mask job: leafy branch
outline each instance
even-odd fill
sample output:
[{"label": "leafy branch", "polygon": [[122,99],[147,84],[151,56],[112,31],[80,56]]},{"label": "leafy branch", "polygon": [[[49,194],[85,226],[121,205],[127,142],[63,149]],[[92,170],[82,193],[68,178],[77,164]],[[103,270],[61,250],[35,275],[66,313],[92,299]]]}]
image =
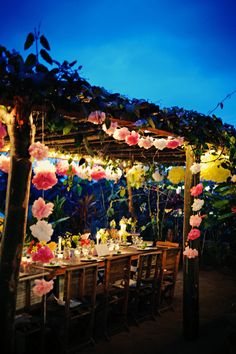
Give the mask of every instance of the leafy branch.
[{"label": "leafy branch", "polygon": [[234,91],[228,94],[218,103],[217,104],[215,107],[216,108],[214,108],[208,112],[208,115],[211,115],[214,111],[218,109],[219,106],[222,110],[224,108],[224,104],[223,104],[226,100],[231,98],[236,92],[236,90],[234,90]]}]

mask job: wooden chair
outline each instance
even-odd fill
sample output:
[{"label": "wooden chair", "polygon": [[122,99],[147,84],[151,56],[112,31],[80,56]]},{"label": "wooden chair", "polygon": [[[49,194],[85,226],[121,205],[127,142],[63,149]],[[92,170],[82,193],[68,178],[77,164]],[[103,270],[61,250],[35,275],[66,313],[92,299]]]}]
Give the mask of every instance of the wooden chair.
[{"label": "wooden chair", "polygon": [[14,325],[15,345],[15,353],[29,353],[33,351],[36,353],[44,353],[45,325],[46,320],[45,315],[45,296],[38,296],[34,294],[33,289],[35,279],[40,279],[44,278],[47,274],[47,272],[37,272],[35,274],[29,270],[29,275],[20,276],[18,283],[17,291],[16,308],[16,312]]},{"label": "wooden chair", "polygon": [[[131,256],[115,256],[108,258],[105,263],[105,277],[104,281],[105,289],[105,293],[104,324],[104,333],[107,340],[113,332],[119,328],[124,327],[128,330],[127,319],[128,296],[129,286],[129,282],[131,262]],[[115,323],[115,319],[118,321]]]},{"label": "wooden chair", "polygon": [[145,253],[140,255],[138,260],[136,280],[135,282],[130,282],[129,295],[129,302],[131,309],[131,313],[132,313],[136,323],[142,319],[146,317],[151,317],[155,320],[156,308],[159,301],[158,298],[160,293],[161,277],[162,252],[158,251],[153,251],[155,252]]},{"label": "wooden chair", "polygon": [[97,279],[98,268],[97,264],[86,264],[68,268],[64,276],[61,276],[60,282],[63,286],[63,299],[57,299],[57,302],[54,301],[50,304],[48,309],[49,325],[54,332],[59,344],[58,351],[65,353],[79,348],[80,347],[90,343],[94,344],[93,333],[96,297]]},{"label": "wooden chair", "polygon": [[161,280],[161,287],[159,301],[159,313],[167,309],[173,309],[173,301],[175,289],[176,282],[179,266],[181,249],[178,247],[171,247],[169,248],[164,248],[162,254]]}]

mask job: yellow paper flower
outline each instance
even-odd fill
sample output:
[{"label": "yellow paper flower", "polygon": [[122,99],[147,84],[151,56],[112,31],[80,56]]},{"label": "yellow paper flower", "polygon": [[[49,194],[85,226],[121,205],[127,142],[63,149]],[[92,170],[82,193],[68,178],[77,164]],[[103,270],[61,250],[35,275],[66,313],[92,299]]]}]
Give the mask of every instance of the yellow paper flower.
[{"label": "yellow paper flower", "polygon": [[224,163],[228,162],[228,157],[224,155],[220,156],[219,152],[217,155],[214,155],[210,152],[202,156],[201,161],[201,171],[200,178],[203,180],[210,180],[214,182],[219,183],[226,182],[227,178],[231,176],[231,174],[229,170],[222,167],[221,164]]},{"label": "yellow paper flower", "polygon": [[145,174],[146,172],[145,167],[140,164],[136,164],[138,165],[135,165],[131,168],[130,168],[126,174],[126,176],[127,180],[131,187],[135,188],[137,189],[142,187],[145,181]]},{"label": "yellow paper flower", "polygon": [[185,172],[184,168],[180,166],[175,166],[177,167],[173,167],[169,170],[168,177],[167,177],[171,183],[175,184],[179,184],[180,182],[184,181]]},{"label": "yellow paper flower", "polygon": [[52,241],[53,242],[48,243],[47,246],[52,250],[50,251],[54,251],[56,249],[57,245],[57,243]]}]

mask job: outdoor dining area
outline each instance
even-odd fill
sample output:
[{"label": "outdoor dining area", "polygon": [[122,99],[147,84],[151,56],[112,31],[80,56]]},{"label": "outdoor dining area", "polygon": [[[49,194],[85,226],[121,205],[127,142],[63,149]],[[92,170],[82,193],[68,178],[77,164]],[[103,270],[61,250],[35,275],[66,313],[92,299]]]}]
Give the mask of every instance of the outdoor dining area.
[{"label": "outdoor dining area", "polygon": [[[183,313],[182,330],[185,339],[195,341],[199,334],[199,265],[209,261],[210,247],[217,240],[222,258],[234,262],[235,187],[236,179],[235,153],[236,130],[233,126],[222,123],[221,119],[176,107],[165,109],[141,99],[129,99],[119,94],[111,94],[103,88],[90,85],[74,67],[75,62],[58,62],[50,59],[48,43],[41,34],[29,33],[25,43],[26,50],[35,42],[44,49],[42,58],[32,55],[25,60],[20,54],[1,47],[0,96],[0,275],[0,315],[2,328],[0,332],[1,353],[8,354],[79,352],[81,347],[96,344],[100,337],[112,341],[113,333],[128,331],[131,325],[138,325],[147,319],[157,319],[174,308],[175,291],[180,267],[183,279],[182,294]],[[46,65],[52,65],[51,71]]]},{"label": "outdoor dining area", "polygon": [[[134,245],[122,245],[118,251],[108,251],[106,256],[81,255],[68,257],[68,253],[57,253],[50,263],[33,262],[28,257],[22,261],[18,286],[16,307],[15,340],[16,353],[29,352],[37,342],[36,352],[42,353],[52,345],[55,351],[64,353],[78,350],[86,344],[95,345],[100,336],[109,340],[114,332],[128,330],[129,324],[137,324],[147,318],[155,318],[168,309],[172,308],[176,280],[178,272],[180,257],[180,248],[172,243],[165,242],[155,246],[151,245],[141,249]],[[35,286],[35,278],[38,282]]]}]

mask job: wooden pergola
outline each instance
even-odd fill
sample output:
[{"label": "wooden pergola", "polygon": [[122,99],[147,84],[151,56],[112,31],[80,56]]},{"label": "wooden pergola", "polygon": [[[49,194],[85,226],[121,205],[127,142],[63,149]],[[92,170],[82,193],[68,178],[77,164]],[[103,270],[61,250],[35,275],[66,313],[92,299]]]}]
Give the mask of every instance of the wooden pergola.
[{"label": "wooden pergola", "polygon": [[[17,287],[21,257],[26,227],[30,184],[31,180],[32,164],[29,154],[28,149],[32,142],[43,140],[46,145],[60,151],[84,155],[90,153],[108,157],[112,159],[123,159],[148,163],[175,164],[186,165],[183,238],[184,246],[190,228],[189,221],[192,198],[190,194],[190,189],[192,185],[196,184],[198,177],[191,175],[190,168],[193,162],[199,158],[199,150],[202,145],[211,144],[216,146],[227,145],[228,137],[225,133],[236,136],[233,127],[223,125],[220,119],[177,108],[162,111],[157,105],[141,100],[130,100],[118,94],[111,94],[103,89],[89,85],[86,81],[75,75],[68,66],[61,64],[59,72],[66,75],[64,80],[57,76],[59,71],[44,71],[42,83],[33,80],[37,75],[42,73],[37,71],[37,61],[30,68],[23,62],[26,72],[33,77],[32,81],[13,78],[6,69],[5,77],[0,75],[0,103],[9,108],[1,110],[0,117],[7,126],[9,137],[11,160],[11,168],[8,179],[4,229],[0,253],[0,316],[3,327],[0,336],[3,348],[7,348],[4,353],[10,353],[9,346],[12,339]],[[141,131],[146,135],[160,138],[170,136],[182,136],[185,140],[185,148],[157,150],[153,147],[148,150],[135,146],[131,147],[124,143],[117,141],[103,133],[101,127],[87,122],[88,114],[96,110],[105,111],[108,121],[117,121],[119,126]],[[184,274],[183,305],[183,331],[186,338],[193,339],[197,337],[199,316],[198,307],[198,258],[188,259],[184,258],[183,270]],[[137,120],[145,120],[144,124],[136,126]],[[24,61],[21,57],[14,56],[15,60]],[[12,59],[11,55],[6,52],[6,56],[8,60]],[[199,241],[195,241],[196,249]]]}]

